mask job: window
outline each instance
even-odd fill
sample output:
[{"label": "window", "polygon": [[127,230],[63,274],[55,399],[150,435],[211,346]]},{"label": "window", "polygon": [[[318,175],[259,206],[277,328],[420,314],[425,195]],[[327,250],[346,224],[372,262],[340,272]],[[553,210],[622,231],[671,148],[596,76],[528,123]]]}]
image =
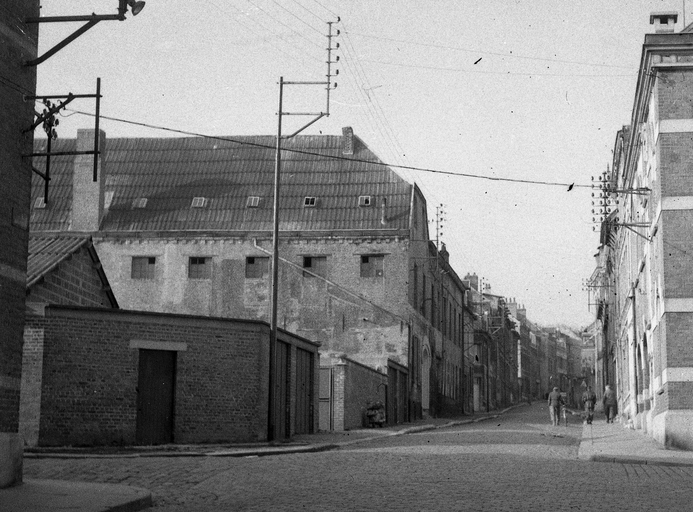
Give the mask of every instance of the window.
[{"label": "window", "polygon": [[368,196],[359,196],[359,206],[364,207],[366,207],[371,206],[372,202],[371,201],[371,196],[367,195]]},{"label": "window", "polygon": [[207,198],[203,197],[194,197],[191,204],[191,207],[196,208],[201,208],[206,206],[207,204]]},{"label": "window", "polygon": [[212,258],[208,257],[189,257],[188,276],[189,279],[211,279],[212,263]]},{"label": "window", "polygon": [[259,205],[260,201],[260,197],[258,196],[248,196],[247,201],[246,207],[249,208],[257,208]]},{"label": "window", "polygon": [[361,258],[360,273],[361,277],[371,278],[372,277],[383,277],[384,273],[383,271],[384,267],[384,255],[362,255]]},{"label": "window", "polygon": [[316,207],[317,202],[317,198],[315,197],[305,197],[304,200],[304,207]]},{"label": "window", "polygon": [[134,209],[141,208],[145,208],[147,204],[147,198],[141,197],[142,198],[137,198],[133,200],[132,207]]},{"label": "window", "polygon": [[303,272],[303,277],[316,277],[312,274],[315,274],[321,277],[325,277],[327,273],[327,257],[323,256],[303,256],[303,268],[310,271],[312,273]]},{"label": "window", "polygon": [[246,257],[246,267],[245,278],[261,278],[266,277],[269,273],[269,257]]},{"label": "window", "polygon": [[42,209],[46,207],[45,198],[46,197],[42,196],[35,199],[34,208],[38,209]]},{"label": "window", "polygon": [[155,279],[155,273],[156,257],[133,257],[131,267],[131,279]]}]

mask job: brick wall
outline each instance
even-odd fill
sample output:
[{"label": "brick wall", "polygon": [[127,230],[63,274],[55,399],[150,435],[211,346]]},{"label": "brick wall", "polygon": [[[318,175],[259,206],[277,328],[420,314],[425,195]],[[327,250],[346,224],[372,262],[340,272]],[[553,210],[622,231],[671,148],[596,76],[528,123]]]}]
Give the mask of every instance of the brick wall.
[{"label": "brick wall", "polygon": [[693,70],[680,68],[668,71],[660,70],[657,71],[659,78],[657,82],[658,86],[657,94],[658,108],[660,119],[688,119],[693,118],[693,105],[690,101],[693,96]]},{"label": "brick wall", "polygon": [[[139,349],[130,347],[133,340],[143,340],[150,343],[185,344],[186,350],[177,351],[173,439],[175,443],[240,442],[265,440],[267,427],[268,348],[269,328],[265,323],[115,310],[51,306],[45,309],[45,317],[29,317],[30,328],[44,328],[39,445],[86,445],[131,444],[135,443]],[[282,340],[314,352],[317,360],[317,345],[282,332]],[[317,410],[317,393],[314,393],[314,409]]]},{"label": "brick wall", "polygon": [[27,302],[43,302],[55,305],[76,305],[102,307],[110,307],[110,302],[98,274],[94,269],[93,262],[87,249],[83,247],[68,259],[60,263],[59,267],[46,275],[43,281],[33,286],[27,296]]},{"label": "brick wall", "polygon": [[334,391],[333,398],[334,430],[339,431],[360,428],[366,425],[365,412],[369,403],[379,401],[386,405],[387,376],[379,372],[347,358],[342,358],[339,363],[333,366]]},{"label": "brick wall", "polygon": [[26,269],[31,170],[31,162],[20,155],[32,152],[33,133],[22,133],[33,121],[34,106],[32,102],[24,102],[23,95],[35,95],[36,69],[24,66],[25,61],[35,56],[37,44],[37,28],[24,24],[25,17],[38,15],[39,0],[4,0],[2,14],[0,18],[0,69],[4,78],[0,83],[0,208],[0,313],[0,432],[16,433],[18,425]]}]

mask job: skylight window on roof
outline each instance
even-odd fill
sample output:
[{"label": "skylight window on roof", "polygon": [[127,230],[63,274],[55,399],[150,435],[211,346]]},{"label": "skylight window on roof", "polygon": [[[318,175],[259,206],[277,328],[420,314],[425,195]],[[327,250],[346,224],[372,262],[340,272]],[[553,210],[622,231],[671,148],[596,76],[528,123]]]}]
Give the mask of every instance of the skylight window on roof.
[{"label": "skylight window on roof", "polygon": [[192,201],[191,207],[194,208],[202,208],[207,206],[207,198],[203,197],[194,197]]},{"label": "skylight window on roof", "polygon": [[370,195],[366,195],[362,196],[359,196],[359,206],[363,207],[367,207],[372,205],[372,200]]},{"label": "skylight window on roof", "polygon": [[43,209],[46,207],[45,198],[46,197],[41,196],[36,199],[34,204],[34,208],[39,209]]},{"label": "skylight window on roof", "polygon": [[316,207],[317,203],[317,198],[315,197],[305,197],[304,200],[304,207]]},{"label": "skylight window on roof", "polygon": [[259,207],[260,199],[260,197],[256,196],[248,196],[247,201],[247,205],[246,203],[247,208],[255,208]]},{"label": "skylight window on roof", "polygon": [[137,198],[133,201],[132,206],[133,209],[140,208],[145,208],[147,204],[148,199],[143,197],[139,198]]}]

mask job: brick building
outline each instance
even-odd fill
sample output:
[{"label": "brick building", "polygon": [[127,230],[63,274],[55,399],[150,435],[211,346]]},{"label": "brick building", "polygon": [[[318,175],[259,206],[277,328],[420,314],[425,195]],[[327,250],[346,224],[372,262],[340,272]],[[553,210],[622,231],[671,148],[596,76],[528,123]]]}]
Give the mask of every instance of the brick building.
[{"label": "brick building", "polygon": [[[321,343],[322,364],[329,365],[346,357],[389,376],[388,400],[398,404],[392,422],[451,409],[463,410],[469,389],[464,360],[465,346],[471,345],[466,287],[448,263],[447,253],[429,242],[426,203],[422,192],[383,164],[348,127],[341,136],[297,136],[283,144],[280,217],[278,326],[289,332]],[[38,178],[34,183],[31,223],[35,235],[72,232],[91,234],[114,292],[122,308],[155,312],[263,320],[269,319],[273,215],[274,138],[268,136],[223,138],[107,139],[101,132],[101,170],[95,183],[88,163],[81,157],[56,157],[51,160],[51,200],[47,206],[35,202],[43,192]],[[54,151],[76,151],[93,145],[93,131],[81,129],[76,140],[57,140]],[[40,169],[45,163],[37,157],[35,165]]]},{"label": "brick building", "polygon": [[22,482],[22,446],[18,433],[22,346],[29,218],[29,203],[32,169],[30,160],[21,157],[32,152],[33,132],[29,129],[34,119],[34,104],[23,100],[25,95],[34,96],[36,87],[36,68],[25,66],[25,62],[35,57],[37,52],[38,33],[36,27],[25,23],[26,17],[39,15],[39,0],[8,0],[3,3],[0,19],[0,127],[0,288],[0,387],[0,488]]},{"label": "brick building", "polygon": [[[269,327],[266,322],[120,310],[89,235],[61,234],[30,237],[27,270],[27,308],[20,407],[20,432],[27,445],[96,445],[263,441],[268,438],[269,376]],[[279,412],[274,438],[283,438],[298,433],[309,433],[317,430],[317,396],[318,344],[280,330],[278,337],[279,360],[275,407]]]},{"label": "brick building", "polygon": [[[648,433],[665,445],[693,449],[693,433],[690,427],[693,417],[693,351],[690,340],[693,329],[693,264],[690,255],[693,250],[693,175],[690,171],[693,160],[693,86],[693,28],[689,26],[679,33],[673,33],[676,13],[655,14],[649,19],[655,26],[655,33],[645,36],[630,125],[617,133],[612,170],[603,177],[602,192],[612,204],[618,199],[615,212],[607,212],[602,227],[602,244],[605,262],[596,277],[605,282],[613,281],[614,298],[607,312],[614,331],[603,331],[612,338],[605,340],[609,358],[613,357],[622,420]],[[604,308],[597,313],[604,319]]]}]

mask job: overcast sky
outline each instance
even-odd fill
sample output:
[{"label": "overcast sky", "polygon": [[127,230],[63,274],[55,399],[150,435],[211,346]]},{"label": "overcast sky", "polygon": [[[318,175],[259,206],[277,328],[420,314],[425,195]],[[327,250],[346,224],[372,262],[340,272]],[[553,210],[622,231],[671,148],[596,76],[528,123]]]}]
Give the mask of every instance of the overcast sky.
[{"label": "overcast sky", "polygon": [[[327,21],[339,32],[338,88],[331,93],[330,116],[320,120],[304,133],[338,134],[348,125],[384,162],[419,169],[393,168],[406,179],[418,183],[428,200],[432,237],[435,233],[436,206],[442,205],[446,213],[441,238],[451,254],[451,262],[460,277],[471,271],[489,281],[494,292],[526,305],[528,317],[537,323],[585,326],[594,319],[581,284],[593,271],[599,236],[592,230],[590,178],[604,171],[609,163],[617,129],[629,123],[644,34],[654,31],[648,16],[654,11],[678,11],[677,31],[683,28],[684,0],[352,0],[148,0],[142,13],[125,21],[103,21],[38,67],[38,94],[94,93],[97,76],[102,78],[102,115],[153,126],[209,135],[275,135],[279,77],[292,81],[323,81],[326,73]],[[43,0],[42,16],[116,13],[118,0]],[[286,86],[283,110],[298,112],[325,110],[325,91],[318,86]],[[148,137],[177,136],[172,132],[103,118],[101,125],[108,137]],[[80,25],[43,23],[40,30],[40,53],[48,49]],[[61,119],[58,137],[74,137],[76,129],[93,126],[93,119],[79,113]],[[284,132],[297,129],[310,118],[286,118]],[[78,100],[70,108],[94,113],[93,100]],[[693,11],[687,8],[686,23],[693,22]]]}]

